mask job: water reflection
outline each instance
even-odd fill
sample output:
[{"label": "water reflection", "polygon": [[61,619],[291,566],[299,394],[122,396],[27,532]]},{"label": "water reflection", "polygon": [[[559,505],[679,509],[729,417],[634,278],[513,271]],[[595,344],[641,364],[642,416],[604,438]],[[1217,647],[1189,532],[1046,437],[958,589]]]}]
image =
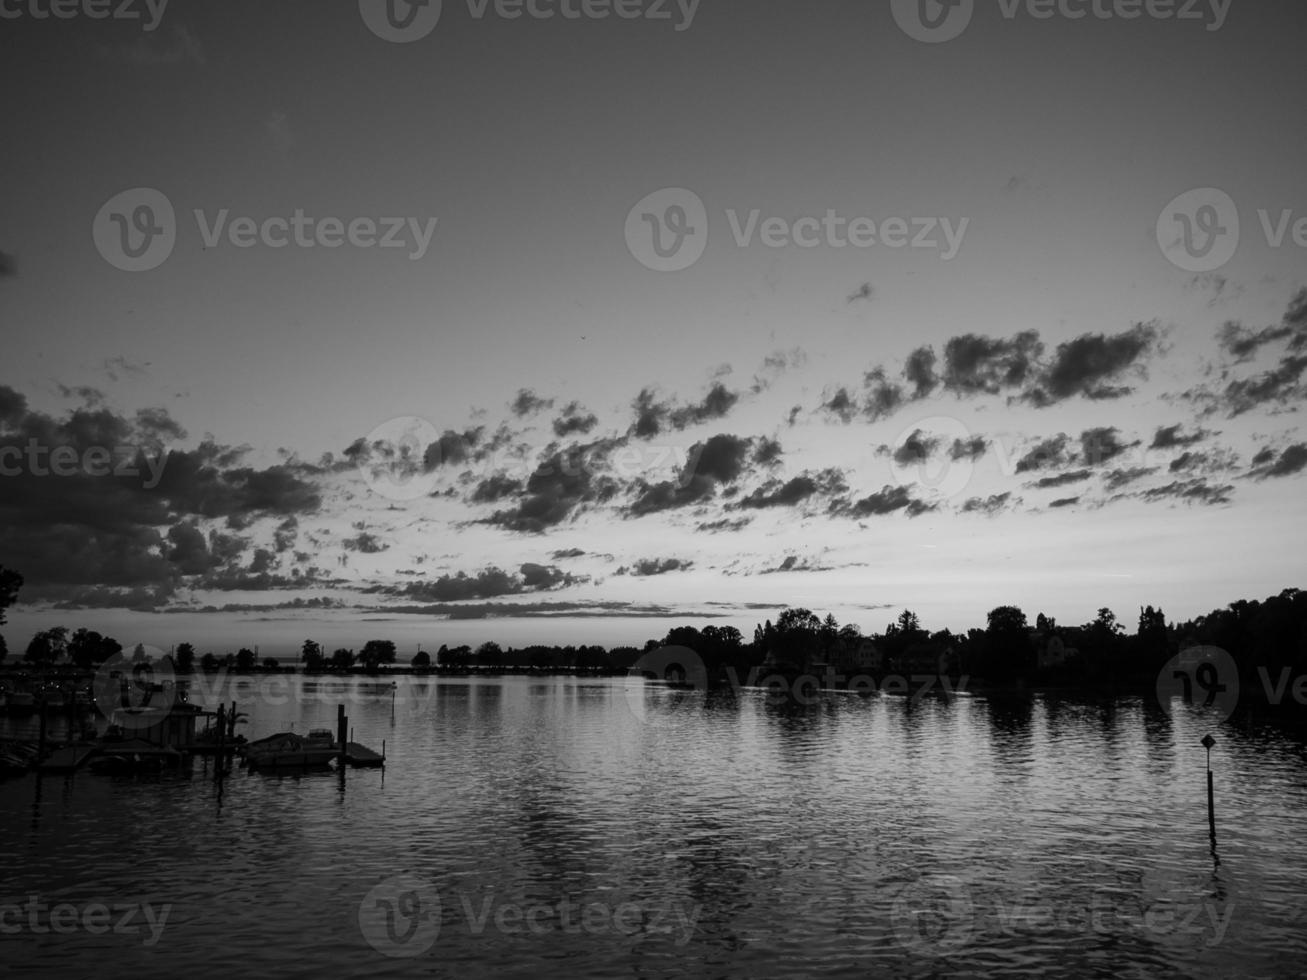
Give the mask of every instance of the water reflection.
[{"label": "water reflection", "polygon": [[[1139,700],[974,696],[920,698],[824,692],[804,705],[756,690],[696,692],[594,680],[413,678],[394,689],[371,680],[299,680],[280,705],[257,690],[198,692],[249,712],[248,738],[287,728],[333,727],[337,703],[345,703],[357,741],[389,747],[386,771],[266,775],[236,771],[219,780],[204,760],[177,776],[112,779],[83,772],[71,777],[29,777],[6,785],[0,807],[0,857],[14,893],[165,896],[176,908],[165,937],[144,961],[139,947],[90,935],[61,936],[57,956],[35,935],[4,939],[5,962],[24,975],[130,968],[156,973],[300,970],[333,975],[498,974],[543,976],[680,975],[930,976],[954,973],[1183,976],[1294,975],[1307,947],[1297,916],[1307,857],[1286,845],[1307,831],[1307,748],[1301,730],[1242,718],[1218,729],[1213,753],[1221,863],[1214,866],[1206,845],[1204,717]],[[389,958],[362,940],[357,907],[372,886],[403,871],[423,875],[442,896],[440,943],[419,963]],[[471,922],[468,911],[562,902],[632,907],[633,932],[569,930],[554,916],[539,935]],[[669,909],[695,918],[686,940],[658,925]]]}]

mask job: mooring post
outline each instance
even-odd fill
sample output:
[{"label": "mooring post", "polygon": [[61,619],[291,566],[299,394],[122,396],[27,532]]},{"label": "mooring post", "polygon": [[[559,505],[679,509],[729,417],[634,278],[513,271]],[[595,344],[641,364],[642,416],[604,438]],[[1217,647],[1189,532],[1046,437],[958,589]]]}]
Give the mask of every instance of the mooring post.
[{"label": "mooring post", "polygon": [[225,704],[219,703],[217,710],[216,722],[217,732],[217,752],[215,761],[214,780],[220,780],[224,771],[226,759],[226,752],[225,745],[226,737]]},{"label": "mooring post", "polygon": [[1207,751],[1207,770],[1206,774],[1207,786],[1207,796],[1210,839],[1213,853],[1216,847],[1216,829],[1214,813],[1214,802],[1213,775],[1210,760],[1210,753],[1215,744],[1213,737],[1209,734],[1204,737],[1201,743]]},{"label": "mooring post", "polygon": [[346,763],[347,747],[347,718],[345,712],[345,705],[338,705],[337,728],[337,739],[339,747],[339,762],[343,770]]}]

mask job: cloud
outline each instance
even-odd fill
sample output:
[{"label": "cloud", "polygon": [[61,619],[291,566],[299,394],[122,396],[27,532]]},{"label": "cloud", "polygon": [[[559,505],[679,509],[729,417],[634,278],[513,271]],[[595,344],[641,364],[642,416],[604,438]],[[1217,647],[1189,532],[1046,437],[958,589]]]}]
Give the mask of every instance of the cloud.
[{"label": "cloud", "polygon": [[705,422],[723,418],[729,413],[739,399],[738,393],[729,390],[719,382],[715,382],[701,402],[673,410],[670,414],[670,424],[678,431]]},{"label": "cloud", "polygon": [[693,566],[693,562],[672,558],[667,559],[642,559],[637,561],[630,567],[623,566],[617,570],[616,575],[623,575],[627,574],[638,577],[649,577],[690,570]]},{"label": "cloud", "polygon": [[[913,431],[903,443],[893,450],[891,454],[894,461],[900,466],[906,467],[927,462],[940,446],[941,438],[927,436],[922,430],[918,429]],[[882,446],[882,450],[889,451],[889,446]]]},{"label": "cloud", "polygon": [[553,551],[550,556],[552,560],[558,560],[573,559],[585,556],[588,553],[578,548],[572,548]]},{"label": "cloud", "polygon": [[837,417],[843,423],[848,425],[858,413],[858,407],[856,402],[845,387],[840,387],[827,399],[820,405],[822,410]]},{"label": "cloud", "polygon": [[1065,465],[1069,460],[1066,450],[1070,440],[1066,434],[1060,433],[1058,435],[1040,441],[1017,462],[1015,473],[1021,473]]},{"label": "cloud", "polygon": [[870,282],[864,282],[858,289],[847,298],[847,303],[851,305],[856,302],[863,301],[870,301],[874,298],[875,290]]},{"label": "cloud", "polygon": [[828,496],[848,491],[843,474],[837,469],[832,468],[816,473],[805,472],[783,483],[777,480],[769,481],[736,503],[735,507],[741,509],[762,509],[776,507],[794,507],[817,495]]},{"label": "cloud", "polygon": [[500,511],[480,522],[498,525],[509,530],[530,533],[540,533],[569,519],[584,505],[609,501],[618,492],[618,485],[612,478],[599,472],[612,446],[612,442],[603,441],[584,446],[577,446],[554,453],[539,464],[527,481],[522,499],[512,508]]},{"label": "cloud", "polygon": [[1235,358],[1236,364],[1252,360],[1262,347],[1294,336],[1296,332],[1295,327],[1287,323],[1253,331],[1234,321],[1227,321],[1218,332],[1218,341],[1220,348]]},{"label": "cloud", "polygon": [[561,415],[553,421],[552,427],[555,434],[559,439],[574,435],[588,435],[598,424],[598,419],[594,414],[586,412],[579,402],[571,401],[562,411]]},{"label": "cloud", "polygon": [[941,384],[935,369],[936,361],[935,351],[930,346],[924,346],[915,350],[909,355],[904,368],[904,376],[913,386],[912,398],[919,399],[927,397]]},{"label": "cloud", "polygon": [[353,551],[365,554],[376,554],[388,550],[389,546],[383,542],[376,536],[365,531],[352,538],[347,538],[342,541],[342,546],[348,551]]},{"label": "cloud", "polygon": [[696,526],[696,530],[703,533],[732,533],[740,531],[749,526],[752,521],[752,516],[732,519],[725,518],[713,521],[700,523]]},{"label": "cloud", "polygon": [[1156,502],[1170,499],[1190,503],[1199,503],[1211,505],[1227,504],[1234,488],[1228,485],[1218,486],[1209,485],[1205,479],[1198,478],[1185,481],[1177,481],[1165,486],[1148,489],[1139,494],[1140,498],[1148,502]]},{"label": "cloud", "polygon": [[1085,463],[1092,466],[1101,465],[1119,456],[1128,449],[1138,445],[1138,442],[1128,445],[1119,442],[1119,430],[1113,427],[1099,427],[1083,431],[1081,438],[1081,454]]},{"label": "cloud", "polygon": [[852,503],[842,502],[833,505],[832,512],[856,518],[872,516],[881,516],[902,510],[911,518],[938,508],[937,504],[927,504],[914,498],[907,487],[887,485],[880,490]]},{"label": "cloud", "polygon": [[989,338],[973,334],[966,334],[950,339],[945,347],[943,384],[949,390],[959,394],[997,394],[1003,389],[1023,386],[1034,375],[1036,361],[1044,350],[1037,331],[1024,331],[1008,339]]},{"label": "cloud", "polygon": [[637,496],[628,509],[628,516],[639,517],[662,511],[679,508],[704,501],[712,497],[718,485],[734,483],[742,474],[754,446],[753,440],[731,435],[720,434],[692,447],[677,482],[667,481],[651,485],[639,480],[636,486]]},{"label": "cloud", "polygon": [[533,390],[523,388],[519,390],[514,400],[510,404],[510,408],[514,416],[521,418],[551,408],[555,402],[551,399],[546,399],[538,397]]},{"label": "cloud", "polygon": [[443,576],[431,582],[411,582],[399,587],[388,587],[385,591],[390,595],[428,602],[453,602],[555,590],[585,581],[553,567],[528,563],[521,566],[517,575],[511,574],[493,565],[471,576],[463,572]]},{"label": "cloud", "polygon": [[1285,448],[1273,462],[1265,459],[1265,450],[1254,459],[1255,465],[1260,459],[1263,463],[1253,471],[1252,475],[1259,479],[1282,477],[1294,475],[1302,471],[1307,465],[1307,444],[1297,443]]},{"label": "cloud", "polygon": [[1081,497],[1071,497],[1069,498],[1062,498],[1054,500],[1049,504],[1049,508],[1063,508],[1072,506],[1079,503]]},{"label": "cloud", "polygon": [[1010,503],[1015,504],[1020,502],[1020,497],[1013,501],[1011,491],[1000,494],[992,495],[986,498],[978,497],[973,497],[964,502],[960,509],[961,513],[982,513],[988,516],[993,516],[1004,510]]},{"label": "cloud", "polygon": [[1086,480],[1093,474],[1090,470],[1083,469],[1042,478],[1034,482],[1031,486],[1037,489],[1046,489],[1055,488]]},{"label": "cloud", "polygon": [[643,388],[631,405],[636,415],[630,433],[637,438],[647,439],[657,435],[662,431],[664,422],[670,411],[670,407],[666,404],[658,401],[652,389]]},{"label": "cloud", "polygon": [[1135,366],[1154,350],[1158,337],[1157,326],[1150,324],[1137,324],[1132,329],[1116,335],[1086,334],[1058,346],[1050,365],[1042,371],[1036,387],[1029,396],[1035,405],[1048,405],[1080,394],[1092,399],[1116,398],[1131,393],[1131,388],[1106,385]]},{"label": "cloud", "polygon": [[874,422],[891,416],[904,402],[904,394],[901,386],[887,380],[884,369],[877,367],[864,375],[864,391],[863,414],[870,421]]},{"label": "cloud", "polygon": [[1202,430],[1187,435],[1183,434],[1181,423],[1170,426],[1157,428],[1150,449],[1180,448],[1189,446],[1200,442],[1212,433]]},{"label": "cloud", "polygon": [[1137,467],[1128,469],[1117,469],[1110,472],[1105,476],[1104,481],[1105,488],[1110,491],[1114,491],[1158,472],[1157,467]]},{"label": "cloud", "polygon": [[523,492],[523,485],[521,481],[509,477],[505,474],[499,473],[485,479],[479,483],[470,498],[472,503],[495,503],[506,498],[515,496]]},{"label": "cloud", "polygon": [[955,439],[949,451],[951,461],[975,460],[984,454],[988,446],[987,440],[981,435],[964,440],[960,438]]}]

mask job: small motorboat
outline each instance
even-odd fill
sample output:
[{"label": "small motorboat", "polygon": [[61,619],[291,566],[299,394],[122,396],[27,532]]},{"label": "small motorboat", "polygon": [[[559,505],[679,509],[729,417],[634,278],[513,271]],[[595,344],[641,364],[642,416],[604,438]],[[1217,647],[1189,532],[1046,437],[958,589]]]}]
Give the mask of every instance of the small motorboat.
[{"label": "small motorboat", "polygon": [[340,749],[330,731],[325,729],[313,729],[306,735],[293,732],[278,733],[249,743],[243,747],[246,761],[251,768],[325,768],[339,755]]}]

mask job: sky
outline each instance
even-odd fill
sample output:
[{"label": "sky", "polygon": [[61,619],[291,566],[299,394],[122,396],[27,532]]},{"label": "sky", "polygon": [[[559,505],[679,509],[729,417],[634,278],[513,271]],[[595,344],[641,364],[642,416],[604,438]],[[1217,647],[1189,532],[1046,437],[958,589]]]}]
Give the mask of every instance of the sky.
[{"label": "sky", "polygon": [[12,652],[48,625],[89,626],[128,642],[288,654],[309,636],[332,648],[389,636],[405,650],[464,642],[638,644],[682,623],[752,626],[792,604],[878,631],[907,607],[930,629],[978,627],[1002,603],[1078,625],[1108,605],[1131,627],[1144,603],[1177,621],[1303,583],[1307,289],[1302,38],[1307,9],[1242,0],[820,3],[775,0],[454,2],[128,2],[2,0],[7,152],[0,156],[0,560],[27,583],[3,631]]}]

